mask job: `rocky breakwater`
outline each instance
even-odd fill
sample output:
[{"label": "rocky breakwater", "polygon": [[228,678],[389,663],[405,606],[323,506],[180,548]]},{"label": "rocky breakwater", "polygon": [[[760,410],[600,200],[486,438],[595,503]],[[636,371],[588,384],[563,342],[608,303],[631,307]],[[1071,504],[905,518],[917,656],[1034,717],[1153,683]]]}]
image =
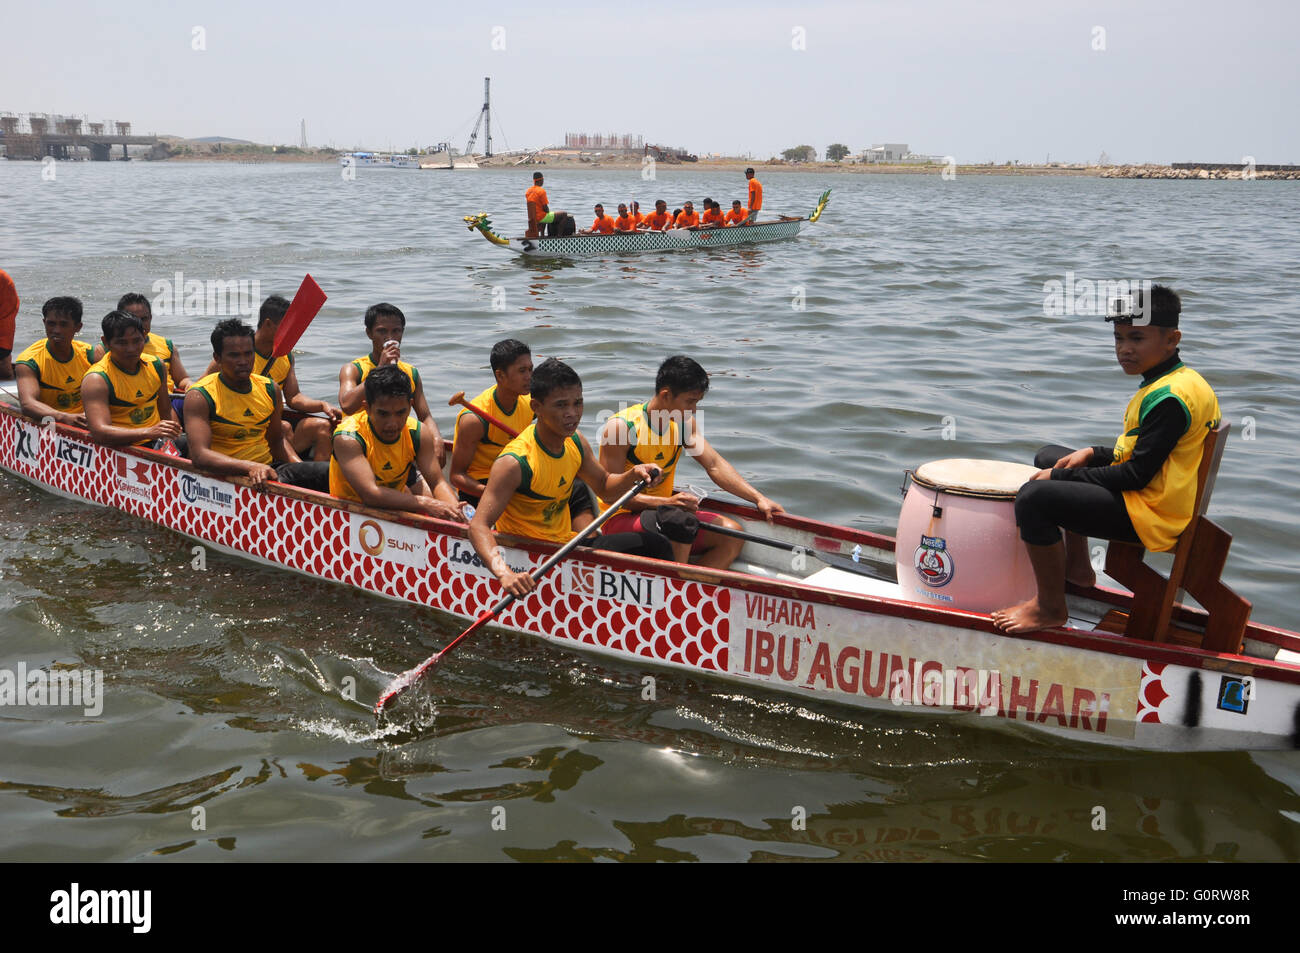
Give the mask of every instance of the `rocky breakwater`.
[{"label": "rocky breakwater", "polygon": [[1300,168],[1290,169],[1251,169],[1241,166],[1211,165],[1186,168],[1149,164],[1106,167],[1099,175],[1103,178],[1169,179],[1226,179],[1231,180],[1252,179],[1300,179]]}]

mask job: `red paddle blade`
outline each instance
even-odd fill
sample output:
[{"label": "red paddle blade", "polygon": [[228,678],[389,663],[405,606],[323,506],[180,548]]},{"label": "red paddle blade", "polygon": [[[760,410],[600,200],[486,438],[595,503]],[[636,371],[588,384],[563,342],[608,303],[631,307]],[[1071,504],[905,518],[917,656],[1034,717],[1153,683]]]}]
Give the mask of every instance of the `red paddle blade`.
[{"label": "red paddle blade", "polygon": [[307,274],[302,282],[277,330],[273,345],[272,357],[279,357],[289,353],[328,298],[311,275]]}]

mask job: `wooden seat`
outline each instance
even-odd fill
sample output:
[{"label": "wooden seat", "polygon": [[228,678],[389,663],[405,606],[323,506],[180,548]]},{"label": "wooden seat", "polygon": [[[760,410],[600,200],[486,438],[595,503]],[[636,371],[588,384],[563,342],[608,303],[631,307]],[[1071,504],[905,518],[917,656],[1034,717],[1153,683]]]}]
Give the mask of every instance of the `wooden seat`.
[{"label": "wooden seat", "polygon": [[1192,519],[1175,544],[1173,565],[1168,579],[1143,562],[1146,551],[1141,545],[1112,541],[1108,545],[1105,572],[1133,592],[1132,606],[1122,629],[1126,636],[1164,642],[1188,643],[1187,630],[1170,626],[1175,604],[1186,589],[1207,612],[1208,621],[1199,647],[1216,652],[1239,653],[1252,605],[1223,584],[1220,578],[1232,536],[1205,516],[1231,424],[1222,422],[1207,434],[1198,473],[1196,499]]}]

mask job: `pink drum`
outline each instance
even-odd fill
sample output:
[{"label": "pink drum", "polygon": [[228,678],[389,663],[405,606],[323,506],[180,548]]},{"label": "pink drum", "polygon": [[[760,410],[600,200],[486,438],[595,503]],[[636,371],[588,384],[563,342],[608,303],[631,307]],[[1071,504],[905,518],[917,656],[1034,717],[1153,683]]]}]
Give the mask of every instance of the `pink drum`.
[{"label": "pink drum", "polygon": [[903,599],[983,613],[1026,601],[1035,595],[1036,587],[1028,556],[1015,524],[1014,499],[1019,488],[1035,474],[1035,467],[1016,463],[971,459],[949,459],[926,463],[915,471],[903,502],[898,525],[896,557],[898,579]]}]

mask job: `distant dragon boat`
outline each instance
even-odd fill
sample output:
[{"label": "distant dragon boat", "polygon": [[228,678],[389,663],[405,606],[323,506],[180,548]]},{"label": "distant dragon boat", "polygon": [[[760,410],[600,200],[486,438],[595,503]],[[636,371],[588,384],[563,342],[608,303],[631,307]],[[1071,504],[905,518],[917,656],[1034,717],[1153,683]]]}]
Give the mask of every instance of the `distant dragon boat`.
[{"label": "distant dragon boat", "polygon": [[816,224],[829,201],[829,188],[820,197],[814,210],[806,217],[783,217],[778,220],[726,227],[700,226],[659,231],[615,232],[608,234],[505,238],[495,232],[486,212],[463,217],[468,229],[478,231],[494,246],[535,257],[574,258],[632,252],[708,248],[757,244],[797,237],[804,223]]}]

